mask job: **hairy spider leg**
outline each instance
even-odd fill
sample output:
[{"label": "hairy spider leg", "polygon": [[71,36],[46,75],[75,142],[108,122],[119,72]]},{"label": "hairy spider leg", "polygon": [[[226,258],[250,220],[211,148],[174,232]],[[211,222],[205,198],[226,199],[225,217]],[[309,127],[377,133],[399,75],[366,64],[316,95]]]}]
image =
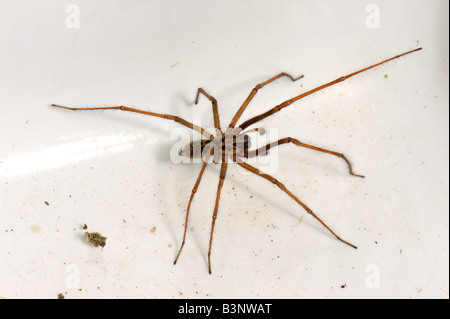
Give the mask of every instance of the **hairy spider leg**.
[{"label": "hairy spider leg", "polygon": [[212,218],[212,221],[210,237],[208,253],[208,269],[210,275],[211,273],[211,252],[213,236],[215,223],[217,216],[219,204],[219,200],[224,181],[228,165],[227,161],[225,161],[224,156],[223,154],[222,161],[220,175],[217,191],[215,204],[214,211]]},{"label": "hairy spider leg", "polygon": [[52,106],[76,111],[81,110],[117,110],[126,111],[143,114],[157,117],[175,121],[176,122],[200,133],[209,139],[213,139],[215,137],[205,129],[192,123],[185,120],[177,116],[165,114],[156,113],[137,109],[124,106],[100,107],[95,107],[77,108],[58,105],[52,103]]},{"label": "hairy spider leg", "polygon": [[318,221],[330,232],[340,241],[352,247],[353,248],[357,249],[356,246],[346,241],[341,238],[329,227],[308,207],[299,199],[288,190],[283,184],[273,177],[260,171],[260,170],[244,162],[238,163],[238,165],[255,174],[268,180],[274,184],[289,196],[293,199]]},{"label": "hairy spider leg", "polygon": [[217,130],[220,131],[221,131],[219,115],[218,110],[217,100],[206,92],[204,89],[200,88],[198,88],[197,95],[196,94],[195,104],[198,104],[199,94],[201,93],[211,101],[213,110],[214,125]]},{"label": "hairy spider leg", "polygon": [[255,157],[259,155],[265,155],[270,149],[286,143],[292,143],[298,146],[303,147],[317,151],[333,155],[343,159],[347,163],[349,171],[351,175],[359,177],[364,178],[364,176],[353,173],[353,170],[350,162],[344,154],[325,149],[315,146],[304,143],[296,139],[289,137],[273,142],[268,144],[258,149],[250,151],[245,150],[245,158],[251,158]]},{"label": "hairy spider leg", "polygon": [[307,96],[343,81],[358,74],[393,60],[405,55],[421,50],[423,48],[418,48],[401,54],[370,66],[359,70],[355,72],[339,78],[326,84],[322,85],[288,100],[278,105],[266,112],[256,116],[248,120],[237,127],[243,130],[249,126],[254,124],[269,116],[274,114],[298,100],[299,100]]},{"label": "hairy spider leg", "polygon": [[196,182],[192,190],[187,209],[185,221],[184,232],[182,242],[175,260],[173,265],[175,265],[180,255],[185,243],[187,229],[188,221],[189,214],[192,201],[197,190],[209,160],[211,154],[213,150],[213,148],[211,148],[209,152],[208,152],[204,161]]},{"label": "hairy spider leg", "polygon": [[266,85],[284,76],[289,77],[292,81],[296,81],[304,77],[303,75],[300,76],[295,78],[292,76],[286,73],[282,72],[266,81],[258,84],[254,87],[247,98],[238,110],[229,125],[229,127],[234,128],[239,119],[242,115],[248,105],[258,91],[260,89]]}]

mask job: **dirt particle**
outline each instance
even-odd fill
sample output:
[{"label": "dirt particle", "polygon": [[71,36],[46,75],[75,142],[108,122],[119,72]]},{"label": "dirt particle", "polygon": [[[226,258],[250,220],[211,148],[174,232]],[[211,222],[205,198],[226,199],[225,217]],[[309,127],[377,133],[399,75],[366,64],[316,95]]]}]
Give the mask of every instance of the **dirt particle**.
[{"label": "dirt particle", "polygon": [[41,231],[41,226],[39,225],[33,225],[30,227],[32,232],[35,233],[40,233]]},{"label": "dirt particle", "polygon": [[90,232],[85,232],[85,238],[87,238],[90,244],[91,243],[94,247],[98,247],[101,246],[102,248],[106,245],[106,241],[107,237],[103,237],[100,233],[96,232],[88,233]]}]

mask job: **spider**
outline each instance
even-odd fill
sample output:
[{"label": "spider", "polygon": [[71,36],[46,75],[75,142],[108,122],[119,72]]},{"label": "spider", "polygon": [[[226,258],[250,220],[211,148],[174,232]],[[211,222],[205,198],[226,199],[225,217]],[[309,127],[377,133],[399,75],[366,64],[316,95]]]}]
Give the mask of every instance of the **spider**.
[{"label": "spider", "polygon": [[[417,48],[359,70],[322,85],[285,101],[269,110],[245,121],[236,127],[239,120],[253,98],[261,88],[282,77],[287,77],[294,81],[300,80],[303,76],[295,77],[283,72],[255,86],[234,116],[226,129],[222,130],[219,116],[217,100],[202,88],[198,88],[195,101],[197,105],[201,93],[211,102],[216,136],[205,129],[177,116],[146,111],[124,106],[98,107],[70,107],[53,104],[51,106],[72,110],[118,110],[139,113],[164,119],[171,120],[198,132],[206,139],[202,139],[200,145],[202,156],[202,166],[190,196],[185,217],[183,239],[174,261],[176,265],[185,243],[189,215],[192,202],[210,158],[212,154],[221,164],[220,174],[212,219],[208,253],[208,271],[211,275],[211,251],[214,229],[218,213],[219,201],[229,162],[235,162],[246,170],[271,182],[290,197],[319,222],[333,235],[341,242],[357,250],[357,247],[340,237],[294,194],[275,178],[248,164],[245,159],[267,154],[268,150],[283,144],[291,143],[295,145],[335,156],[344,160],[347,164],[350,175],[361,178],[365,176],[354,173],[350,162],[344,154],[304,143],[292,137],[283,138],[254,150],[249,150],[250,143],[248,133],[254,131],[264,132],[262,128],[257,128],[244,131],[248,127],[280,111],[295,102],[314,93],[341,82],[358,74],[423,48]],[[193,156],[194,142],[191,142],[187,150],[181,151],[182,155]]]}]

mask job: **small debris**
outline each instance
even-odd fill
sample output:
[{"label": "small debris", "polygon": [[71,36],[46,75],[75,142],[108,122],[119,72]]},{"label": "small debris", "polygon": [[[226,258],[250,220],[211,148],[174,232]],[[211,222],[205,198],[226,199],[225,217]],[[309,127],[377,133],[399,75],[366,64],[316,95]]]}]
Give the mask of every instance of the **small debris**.
[{"label": "small debris", "polygon": [[388,79],[388,74],[385,74],[384,77],[386,79]]},{"label": "small debris", "polygon": [[44,201],[44,202],[48,207],[50,205],[48,201]]},{"label": "small debris", "polygon": [[90,232],[85,232],[85,238],[87,238],[90,244],[91,243],[94,247],[98,247],[101,246],[102,248],[106,245],[106,241],[107,237],[103,237],[100,233],[96,232],[88,233]]},{"label": "small debris", "polygon": [[40,233],[41,231],[41,226],[37,225],[33,225],[30,227],[32,232],[35,233]]},{"label": "small debris", "polygon": [[89,229],[88,228],[87,224],[84,224],[82,229],[85,230]]},{"label": "small debris", "polygon": [[156,226],[153,226],[150,231],[151,233],[155,233],[156,229]]},{"label": "small debris", "polygon": [[341,289],[342,289],[346,288],[346,284],[342,285],[341,284]]},{"label": "small debris", "polygon": [[63,293],[59,293],[58,295],[58,299],[65,299],[65,297]]}]

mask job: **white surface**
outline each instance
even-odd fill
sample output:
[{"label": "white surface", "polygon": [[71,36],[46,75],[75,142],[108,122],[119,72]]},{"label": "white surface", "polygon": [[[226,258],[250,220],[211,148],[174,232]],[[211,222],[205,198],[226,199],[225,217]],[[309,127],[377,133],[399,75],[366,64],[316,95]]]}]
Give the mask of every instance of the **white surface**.
[{"label": "white surface", "polygon": [[[68,1],[4,1],[0,5],[0,296],[6,298],[55,298],[60,291],[68,298],[198,298],[264,297],[271,298],[357,297],[448,298],[448,200],[448,1],[378,1],[380,28],[367,28],[367,1],[73,1],[80,10],[80,28],[66,27]],[[201,86],[218,99],[222,126],[226,126],[254,85],[282,71],[306,75],[299,83],[281,79],[260,91],[242,117],[247,119],[291,97],[353,71],[419,46],[425,49],[372,70],[298,102],[262,123],[267,128],[278,128],[279,137],[291,136],[312,144],[344,152],[364,179],[352,178],[341,160],[292,146],[280,146],[276,176],[344,238],[359,246],[356,251],[338,242],[299,206],[268,182],[256,176],[246,176],[231,164],[221,198],[212,251],[212,275],[208,275],[206,255],[219,168],[210,164],[192,206],[187,242],[177,266],[171,265],[181,242],[187,200],[201,166],[197,164],[172,164],[168,153],[175,141],[169,138],[177,123],[124,112],[74,112],[51,108],[50,103],[74,106],[126,105],[156,112],[173,114],[212,126],[211,106],[203,96],[198,106],[193,105],[196,89]],[[82,224],[108,237],[106,248],[101,250],[84,243]]]}]

